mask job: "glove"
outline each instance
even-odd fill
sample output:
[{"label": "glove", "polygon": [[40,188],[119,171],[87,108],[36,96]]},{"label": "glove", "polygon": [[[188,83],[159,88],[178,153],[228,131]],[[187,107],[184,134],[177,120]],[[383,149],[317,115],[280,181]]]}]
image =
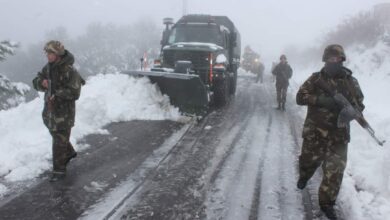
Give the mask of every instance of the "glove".
[{"label": "glove", "polygon": [[342,94],[338,93],[336,93],[333,97],[333,98],[335,102],[340,108],[341,109],[345,107],[350,105],[350,103]]},{"label": "glove", "polygon": [[354,120],[358,116],[358,112],[350,105],[347,106],[343,108],[342,109],[339,114],[337,122],[337,127],[342,128],[342,127],[346,127],[348,126],[350,121]]},{"label": "glove", "polygon": [[321,95],[317,97],[316,101],[316,105],[322,107],[326,108],[330,110],[337,109],[338,107],[337,103],[335,102],[334,98],[325,95]]}]

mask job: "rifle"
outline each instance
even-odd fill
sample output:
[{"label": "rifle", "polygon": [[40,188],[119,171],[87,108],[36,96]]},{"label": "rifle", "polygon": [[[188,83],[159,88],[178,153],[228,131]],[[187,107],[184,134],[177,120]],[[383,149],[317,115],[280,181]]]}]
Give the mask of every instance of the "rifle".
[{"label": "rifle", "polygon": [[332,96],[335,101],[342,109],[339,115],[337,122],[337,126],[340,127],[346,127],[349,121],[354,120],[356,120],[360,125],[360,126],[364,128],[376,142],[378,145],[382,146],[385,142],[385,140],[380,140],[375,136],[375,132],[366,120],[363,115],[360,111],[355,109],[351,104],[341,93],[337,93],[333,91],[325,81],[320,78],[318,78],[315,82],[316,85],[320,88],[327,93]]},{"label": "rifle", "polygon": [[53,107],[53,102],[52,98],[53,96],[52,85],[52,81],[50,75],[50,70],[49,68],[48,75],[48,84],[47,105],[49,117],[49,125],[48,123],[49,128],[52,128],[53,111],[54,105]]}]

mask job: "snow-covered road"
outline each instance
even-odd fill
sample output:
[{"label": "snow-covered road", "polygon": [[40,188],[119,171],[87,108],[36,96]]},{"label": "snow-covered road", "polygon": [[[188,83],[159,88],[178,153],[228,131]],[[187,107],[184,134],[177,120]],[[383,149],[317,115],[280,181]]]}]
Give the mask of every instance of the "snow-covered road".
[{"label": "snow-covered road", "polygon": [[[240,92],[246,95],[238,98],[251,99],[243,108],[251,107],[247,120],[243,121],[239,128],[241,132],[239,139],[219,170],[215,180],[207,191],[206,207],[207,219],[303,219],[303,210],[301,194],[296,188],[296,168],[297,149],[290,127],[289,115],[291,106],[287,106],[287,113],[274,109],[275,97],[273,84],[268,81],[262,84],[251,83],[251,77],[241,80],[245,90]],[[220,147],[224,148],[223,143]]]}]

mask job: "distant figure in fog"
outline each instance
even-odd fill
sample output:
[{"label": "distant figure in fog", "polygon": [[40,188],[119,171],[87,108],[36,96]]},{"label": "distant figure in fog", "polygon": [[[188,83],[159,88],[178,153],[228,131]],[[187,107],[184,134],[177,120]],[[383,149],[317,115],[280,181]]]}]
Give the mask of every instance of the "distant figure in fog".
[{"label": "distant figure in fog", "polygon": [[288,63],[287,61],[287,57],[285,55],[281,55],[280,58],[280,63],[276,65],[272,72],[276,79],[276,85],[277,101],[278,105],[277,109],[281,110],[285,110],[285,105],[286,99],[287,89],[289,85],[289,80],[292,76],[292,69]]},{"label": "distant figure in fog", "polygon": [[256,59],[253,70],[256,75],[256,82],[257,84],[260,80],[260,82],[263,83],[264,74],[264,70],[265,68],[263,64],[260,60],[261,59]]},{"label": "distant figure in fog", "polygon": [[85,82],[73,66],[74,61],[74,57],[69,51],[65,49],[62,43],[58,41],[48,41],[44,48],[48,62],[33,80],[33,85],[36,90],[45,93],[44,100],[44,106],[42,114],[44,124],[48,129],[52,137],[53,170],[50,181],[56,181],[65,177],[67,163],[73,158],[78,155],[70,142],[71,129],[74,125],[75,117],[75,102],[80,97],[81,87]]}]

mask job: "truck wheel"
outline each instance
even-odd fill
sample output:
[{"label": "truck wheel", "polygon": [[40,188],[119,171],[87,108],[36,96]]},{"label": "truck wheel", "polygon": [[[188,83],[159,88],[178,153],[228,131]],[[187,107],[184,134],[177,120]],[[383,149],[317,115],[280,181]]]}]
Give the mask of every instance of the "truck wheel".
[{"label": "truck wheel", "polygon": [[216,82],[214,86],[214,99],[215,105],[219,107],[225,105],[229,100],[229,88],[228,84],[229,84],[227,79],[223,79],[223,80]]}]

